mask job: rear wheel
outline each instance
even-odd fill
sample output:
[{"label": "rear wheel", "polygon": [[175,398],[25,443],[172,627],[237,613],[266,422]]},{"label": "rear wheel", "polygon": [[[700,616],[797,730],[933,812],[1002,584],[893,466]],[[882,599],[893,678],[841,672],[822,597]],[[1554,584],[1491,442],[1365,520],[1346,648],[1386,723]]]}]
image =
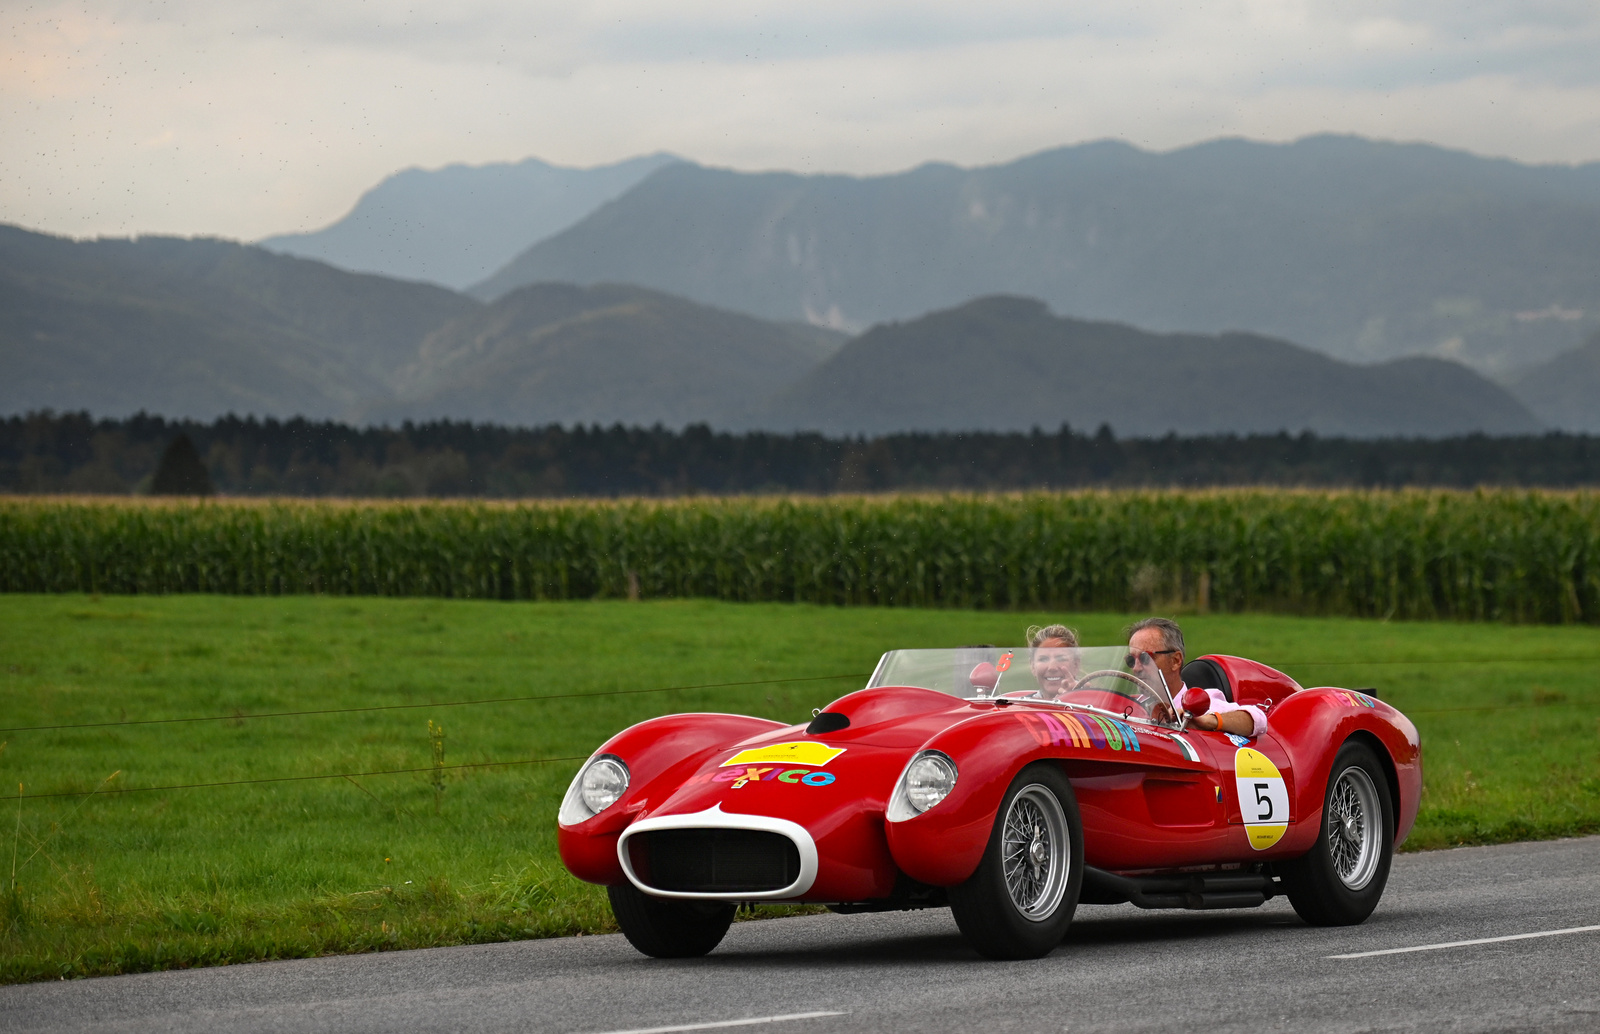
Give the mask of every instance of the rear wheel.
[{"label": "rear wheel", "polygon": [[990,958],[1009,959],[1039,958],[1053,950],[1063,937],[1075,911],[1083,874],[1083,837],[1079,813],[1070,783],[1054,764],[1042,763],[1026,767],[1014,780],[1002,800],[991,836],[977,871],[967,881],[949,890],[949,899],[958,927],[977,951]]},{"label": "rear wheel", "polygon": [[646,894],[627,883],[608,886],[608,894],[613,912],[622,931],[631,944],[642,953],[659,958],[685,958],[705,955],[719,944],[733,921],[736,907],[732,902],[668,899]]},{"label": "rear wheel", "polygon": [[1326,792],[1321,833],[1308,854],[1280,867],[1288,897],[1296,912],[1309,924],[1323,926],[1361,924],[1375,909],[1385,887],[1393,853],[1394,813],[1384,773],[1370,746],[1348,740],[1337,753]]}]

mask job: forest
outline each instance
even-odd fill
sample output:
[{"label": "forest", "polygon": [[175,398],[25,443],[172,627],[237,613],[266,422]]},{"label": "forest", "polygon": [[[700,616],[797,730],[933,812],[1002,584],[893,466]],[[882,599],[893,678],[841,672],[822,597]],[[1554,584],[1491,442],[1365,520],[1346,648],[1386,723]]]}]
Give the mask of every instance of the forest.
[{"label": "forest", "polygon": [[697,424],[683,429],[585,426],[524,428],[446,421],[363,428],[332,422],[225,417],[207,423],[142,414],[122,419],[96,419],[89,414],[39,412],[0,419],[0,492],[15,494],[148,494],[158,485],[157,468],[181,437],[191,443],[210,482],[203,489],[226,495],[374,498],[439,497],[532,498],[1045,489],[1124,487],[1302,486],[1309,487],[1574,487],[1600,484],[1600,437],[1555,432],[1537,435],[1362,439],[1297,434],[1117,438],[1108,426],[1089,432],[1066,426],[1026,433],[903,433],[872,437],[831,437],[813,433],[725,433]]}]

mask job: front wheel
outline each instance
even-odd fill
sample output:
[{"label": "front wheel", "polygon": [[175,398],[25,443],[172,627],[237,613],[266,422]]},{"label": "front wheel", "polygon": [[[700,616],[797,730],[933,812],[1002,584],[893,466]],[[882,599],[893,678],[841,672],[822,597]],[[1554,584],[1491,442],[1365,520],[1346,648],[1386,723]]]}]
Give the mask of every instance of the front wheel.
[{"label": "front wheel", "polygon": [[1370,747],[1358,742],[1346,742],[1336,755],[1326,793],[1321,833],[1309,853],[1281,867],[1285,888],[1294,910],[1309,924],[1321,926],[1355,925],[1364,921],[1375,908],[1384,891],[1393,855],[1394,814],[1384,772]]},{"label": "front wheel", "polygon": [[670,899],[645,894],[631,884],[616,884],[607,888],[612,909],[621,930],[632,945],[644,954],[660,958],[683,958],[703,956],[716,947],[724,937],[733,920],[736,907],[732,902]]},{"label": "front wheel", "polygon": [[1080,817],[1071,785],[1057,766],[1040,762],[1022,770],[1003,797],[989,841],[977,870],[966,882],[949,889],[949,900],[958,927],[979,954],[998,959],[1038,958],[1050,953],[1062,939],[1072,919],[1079,896],[1083,872],[1083,837]]}]

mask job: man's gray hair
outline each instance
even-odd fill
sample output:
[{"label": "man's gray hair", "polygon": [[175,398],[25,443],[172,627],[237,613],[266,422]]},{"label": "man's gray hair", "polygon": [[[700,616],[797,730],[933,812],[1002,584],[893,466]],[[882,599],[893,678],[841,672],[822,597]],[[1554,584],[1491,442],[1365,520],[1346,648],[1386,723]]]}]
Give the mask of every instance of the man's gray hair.
[{"label": "man's gray hair", "polygon": [[1026,631],[1026,638],[1030,648],[1036,648],[1047,639],[1059,639],[1064,641],[1066,646],[1076,648],[1079,644],[1076,632],[1063,624],[1051,624],[1043,626],[1029,626]]},{"label": "man's gray hair", "polygon": [[1163,649],[1184,651],[1184,637],[1178,624],[1170,619],[1155,617],[1150,617],[1132,624],[1125,631],[1124,639],[1130,641],[1135,633],[1148,629],[1157,629],[1161,634]]}]

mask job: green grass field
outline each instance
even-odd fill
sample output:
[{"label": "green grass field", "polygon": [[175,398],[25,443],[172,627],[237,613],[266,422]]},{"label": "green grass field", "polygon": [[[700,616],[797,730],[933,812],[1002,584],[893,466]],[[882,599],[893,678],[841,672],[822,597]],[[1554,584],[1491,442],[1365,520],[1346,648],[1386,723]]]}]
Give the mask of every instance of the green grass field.
[{"label": "green grass field", "polygon": [[[862,682],[884,648],[1020,641],[1025,625],[1063,615],[708,602],[495,603],[430,599],[38,596],[0,595],[0,758],[1,981],[17,981],[284,957],[609,930],[603,892],[566,877],[554,852],[554,810],[577,762],[445,769],[442,792],[434,790],[428,722],[444,727],[445,766],[584,756],[616,729],[653,715],[686,710],[741,711],[793,722]],[[1192,652],[1243,653],[1279,666],[1305,683],[1373,687],[1412,716],[1423,732],[1427,788],[1412,849],[1600,831],[1600,698],[1593,673],[1600,662],[1600,628],[1409,623],[1235,615],[1185,617]],[[51,798],[46,794],[387,770],[423,769],[413,773]],[[1127,615],[1067,615],[1089,644],[1115,642]],[[395,704],[440,706],[272,718],[231,716]],[[450,707],[443,701],[546,695],[557,699]],[[229,716],[217,722],[131,724],[187,716]],[[108,727],[23,731],[16,727],[100,722]],[[755,684],[658,692],[654,690],[732,682]]]}]

